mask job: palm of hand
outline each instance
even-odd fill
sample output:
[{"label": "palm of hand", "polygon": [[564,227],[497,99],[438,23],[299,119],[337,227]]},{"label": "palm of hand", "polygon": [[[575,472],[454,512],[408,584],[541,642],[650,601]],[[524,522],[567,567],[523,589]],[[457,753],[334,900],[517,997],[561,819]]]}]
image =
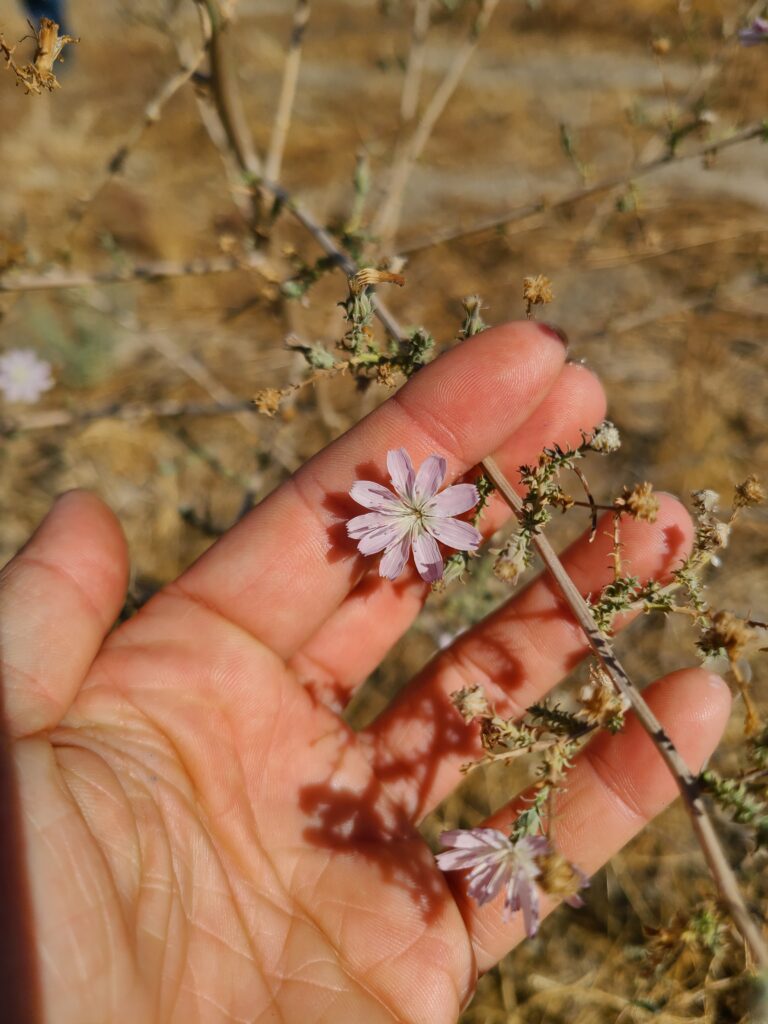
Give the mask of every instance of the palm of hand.
[{"label": "palm of hand", "polygon": [[254,1020],[279,1018],[384,1021],[398,1019],[397,1003],[410,1006],[415,1019],[451,1020],[471,985],[473,965],[466,929],[426,845],[377,784],[365,754],[343,722],[309,696],[280,658],[217,614],[179,595],[167,594],[111,637],[51,743],[33,738],[19,760],[34,783],[24,794],[42,846],[35,856],[35,903],[57,908],[40,940],[59,967],[61,986],[47,996],[60,1021],[197,1019]]},{"label": "palm of hand", "polygon": [[[28,883],[32,923],[29,942],[47,1019],[59,1024],[210,1021],[371,1022],[398,1020],[450,1024],[471,991],[478,970],[489,968],[521,938],[521,923],[504,921],[498,901],[479,909],[467,898],[465,877],[453,874],[450,890],[415,825],[455,787],[460,765],[480,754],[476,728],[461,723],[448,696],[462,685],[481,683],[502,713],[511,714],[541,698],[585,653],[584,639],[548,580],[538,580],[439,654],[372,726],[356,737],[327,705],[343,705],[417,615],[428,589],[412,574],[394,585],[376,578],[345,539],[334,504],[358,476],[379,472],[387,450],[407,441],[416,462],[439,447],[455,480],[489,452],[511,473],[547,445],[574,443],[603,416],[604,399],[598,382],[582,367],[564,366],[561,343],[531,323],[488,330],[422,370],[391,400],[307,465],[133,618],[103,640],[124,601],[127,554],[115,519],[97,499],[77,493],[64,497],[0,578],[0,645],[5,719],[12,738],[22,817],[20,893]],[[558,847],[590,874],[672,798],[675,786],[635,723],[622,736],[599,738],[579,760],[556,810]],[[648,692],[656,711],[691,764],[708,756],[728,714],[727,690],[698,669],[676,673]],[[642,578],[668,574],[690,543],[691,524],[676,502],[665,500],[655,526],[630,522],[623,528],[624,560]],[[566,567],[585,594],[608,582],[611,538],[601,530],[594,544],[583,538],[566,555]],[[505,829],[516,812],[510,804],[487,823]],[[483,519],[487,534],[505,517],[499,503]]]}]

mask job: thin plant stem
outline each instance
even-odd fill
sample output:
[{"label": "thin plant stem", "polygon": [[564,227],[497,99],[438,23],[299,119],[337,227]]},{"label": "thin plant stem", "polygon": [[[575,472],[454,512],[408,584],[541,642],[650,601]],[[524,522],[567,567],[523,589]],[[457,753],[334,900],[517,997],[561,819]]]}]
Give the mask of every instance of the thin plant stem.
[{"label": "thin plant stem", "polygon": [[109,419],[130,422],[142,422],[154,419],[175,419],[183,417],[205,417],[224,416],[253,411],[253,401],[244,399],[224,404],[217,402],[183,402],[173,399],[167,399],[154,402],[115,402],[97,409],[87,410],[57,409],[28,413],[18,417],[0,417],[0,437],[12,437],[20,433],[74,426],[82,426],[95,421]]},{"label": "thin plant stem", "polygon": [[494,13],[499,0],[482,0],[480,9],[475,17],[465,40],[457,52],[443,79],[425,109],[413,132],[396,156],[387,191],[378,213],[372,224],[372,232],[386,246],[396,233],[408,180],[431,135],[436,124],[454,93],[478,44],[480,38]]},{"label": "thin plant stem", "polygon": [[225,255],[182,261],[159,260],[113,268],[103,271],[67,271],[57,267],[39,274],[27,274],[11,271],[0,277],[0,293],[11,293],[92,287],[101,285],[146,282],[152,283],[175,278],[212,275],[241,271],[255,271],[263,275],[267,280],[274,281],[274,273],[267,258],[258,252],[251,252],[244,255]]},{"label": "thin plant stem", "polygon": [[85,217],[88,211],[117,175],[121,173],[127,160],[141,142],[149,129],[159,121],[164,109],[170,101],[198,70],[206,54],[206,47],[201,47],[187,59],[181,59],[179,69],[163,83],[144,109],[140,120],[133,128],[129,135],[113,153],[107,163],[104,176],[92,189],[89,195],[82,200],[72,214],[73,226],[77,226]]},{"label": "thin plant stem", "polygon": [[436,233],[427,240],[405,245],[398,249],[404,255],[410,255],[447,242],[463,239],[482,232],[528,219],[538,214],[565,209],[586,199],[629,183],[669,165],[689,160],[704,158],[757,138],[768,139],[768,128],[762,119],[723,139],[715,140],[681,153],[664,153],[652,159],[634,164],[627,171],[607,176],[590,184],[549,200],[544,198],[530,202],[484,219],[468,227]]},{"label": "thin plant stem", "polygon": [[310,0],[296,0],[289,44],[273,127],[264,166],[264,174],[267,179],[278,180],[280,175],[283,156],[294,104],[301,60],[303,40],[311,9]]},{"label": "thin plant stem", "polygon": [[414,0],[414,7],[411,39],[402,89],[400,111],[401,122],[405,124],[413,119],[417,112],[426,53],[426,42],[430,21],[430,8],[432,0]]},{"label": "thin plant stem", "polygon": [[206,46],[210,62],[211,86],[217,112],[240,169],[251,178],[258,178],[262,171],[262,164],[257,154],[244,112],[235,74],[228,56],[229,32],[232,22],[223,16],[217,0],[196,0],[208,23]]}]

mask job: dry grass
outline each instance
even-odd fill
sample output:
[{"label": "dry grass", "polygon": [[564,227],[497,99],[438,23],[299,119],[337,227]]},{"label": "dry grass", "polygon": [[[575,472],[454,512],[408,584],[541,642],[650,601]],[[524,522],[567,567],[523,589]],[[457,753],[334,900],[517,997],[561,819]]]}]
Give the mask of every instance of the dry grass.
[{"label": "dry grass", "polygon": [[[458,91],[440,121],[408,188],[400,247],[410,251],[406,288],[391,300],[402,323],[424,323],[447,346],[456,335],[462,295],[480,292],[493,322],[522,315],[520,284],[524,274],[543,272],[555,283],[556,298],[547,315],[567,327],[577,356],[601,373],[626,445],[592,484],[597,494],[646,478],[674,493],[705,485],[722,491],[768,463],[766,299],[768,148],[753,140],[710,161],[674,163],[630,186],[502,228],[430,245],[436,235],[463,230],[516,205],[579,187],[659,152],[669,114],[684,122],[692,97],[718,118],[681,143],[681,150],[766,115],[768,49],[743,50],[722,37],[740,25],[749,5],[732,0],[631,0],[615,5],[543,0],[535,5],[502,3]],[[68,57],[59,93],[29,98],[0,76],[1,255],[21,246],[27,267],[108,268],[116,263],[216,255],[228,237],[248,235],[228,190],[219,155],[200,125],[192,86],[183,87],[116,177],[84,207],[104,179],[106,163],[141,119],[145,105],[176,66],[173,42],[149,17],[174,5],[130,4],[74,6],[82,43]],[[245,492],[264,495],[292,469],[384,397],[337,379],[301,395],[274,420],[227,416],[127,423],[116,419],[4,438],[0,450],[0,557],[10,557],[61,490],[80,485],[96,489],[119,514],[130,542],[137,598],[174,576],[210,543],[210,535],[180,515],[181,508],[222,529],[240,513]],[[320,282],[305,305],[282,302],[275,285],[253,271],[189,279],[0,296],[0,349],[30,345],[54,363],[58,384],[42,407],[84,410],[130,401],[210,401],[211,381],[241,398],[300,378],[302,361],[281,347],[288,332],[332,343],[343,331],[335,303],[345,292],[338,276]],[[685,914],[712,889],[682,813],[672,808],[593,880],[587,910],[561,912],[483,983],[465,1019],[472,1022],[737,1021],[746,1012],[742,983],[729,977],[737,960],[689,952],[657,977],[640,969],[643,932]],[[374,173],[373,210],[394,143],[408,21],[369,2],[322,0],[312,13],[284,164],[284,181],[323,222],[347,215],[356,152],[368,153]],[[281,75],[290,4],[242,2],[237,40],[239,76],[257,145],[266,148]],[[436,599],[357,702],[360,721],[432,653],[440,634],[482,614],[503,596],[497,583],[479,580],[472,597]],[[727,569],[711,586],[716,604],[768,617],[766,512],[754,514],[729,551]],[[644,681],[692,659],[689,638],[678,622],[641,627],[621,643],[629,667]],[[445,812],[473,824],[525,780],[480,776]],[[425,63],[425,89],[432,89],[451,58],[460,27],[446,18],[432,30]],[[280,222],[274,266],[287,269],[286,246],[316,255],[293,225]],[[717,763],[732,764],[740,741],[739,706]],[[16,8],[5,0],[0,15],[5,36],[24,33]],[[182,4],[171,23],[179,35],[194,34],[195,20]],[[579,166],[565,156],[558,138],[561,122],[571,131]],[[754,859],[746,881],[755,900],[766,893]],[[657,59],[648,43],[661,35],[672,41],[669,56]],[[765,670],[753,683],[759,707],[768,704]],[[744,854],[738,831],[726,828],[735,860]]]}]

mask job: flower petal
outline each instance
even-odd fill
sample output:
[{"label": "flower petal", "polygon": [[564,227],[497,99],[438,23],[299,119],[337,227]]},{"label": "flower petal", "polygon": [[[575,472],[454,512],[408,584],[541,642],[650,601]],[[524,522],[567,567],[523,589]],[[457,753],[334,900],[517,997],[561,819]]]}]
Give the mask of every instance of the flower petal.
[{"label": "flower petal", "polygon": [[[358,550],[362,555],[371,555],[381,551],[400,540],[403,535],[409,533],[410,525],[406,518],[387,516],[380,513],[371,513],[365,516],[358,517],[347,524],[347,529],[354,528],[359,539]],[[365,526],[359,525],[361,520],[376,520],[380,522],[372,522]]]},{"label": "flower petal", "polygon": [[477,488],[472,484],[464,483],[450,486],[429,500],[425,505],[423,510],[426,515],[446,517],[458,515],[474,507],[479,502],[479,494]]},{"label": "flower petal", "polygon": [[425,581],[431,583],[441,578],[443,574],[443,560],[436,542],[432,536],[423,529],[419,529],[415,533],[412,543],[415,564],[421,578]]},{"label": "flower petal", "polygon": [[374,511],[387,514],[397,514],[404,510],[401,500],[386,487],[375,482],[362,480],[354,483],[349,492],[350,496],[359,504]]},{"label": "flower petal", "polygon": [[431,535],[441,542],[455,549],[466,551],[475,551],[482,540],[482,536],[478,530],[469,523],[457,519],[427,516],[424,519],[424,526]]},{"label": "flower petal", "polygon": [[379,575],[390,580],[397,579],[402,573],[407,561],[411,543],[410,530],[404,534],[402,538],[391,545],[387,548],[379,566]]},{"label": "flower petal", "polygon": [[519,887],[518,892],[518,907],[522,910],[525,930],[528,937],[533,938],[537,933],[540,920],[539,899],[538,890],[534,882],[521,872],[518,876]]},{"label": "flower petal", "polygon": [[410,501],[412,497],[415,477],[414,470],[410,457],[404,448],[390,450],[387,454],[387,466],[394,488],[401,497]]},{"label": "flower petal", "polygon": [[432,455],[427,457],[421,465],[416,476],[413,491],[414,500],[418,503],[422,503],[434,496],[444,480],[447,468],[447,462],[442,456]]},{"label": "flower petal", "polygon": [[347,533],[350,538],[359,539],[371,531],[382,527],[393,522],[393,517],[379,512],[372,512],[357,516],[347,521],[346,526]]},{"label": "flower petal", "polygon": [[470,881],[467,887],[467,892],[470,897],[476,900],[480,907],[494,898],[508,878],[511,869],[508,860],[502,859],[495,861],[490,861],[481,867],[475,868],[470,877]]},{"label": "flower petal", "polygon": [[446,847],[470,849],[490,846],[498,849],[503,848],[511,848],[512,844],[508,837],[498,829],[477,827],[470,829],[457,829],[444,831],[440,836],[441,845]]}]

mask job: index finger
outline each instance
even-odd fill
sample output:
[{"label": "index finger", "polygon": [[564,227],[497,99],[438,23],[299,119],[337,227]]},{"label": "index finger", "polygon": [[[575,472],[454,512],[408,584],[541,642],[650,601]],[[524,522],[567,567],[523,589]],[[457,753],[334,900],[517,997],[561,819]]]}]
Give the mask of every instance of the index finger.
[{"label": "index finger", "polygon": [[171,586],[171,590],[201,602],[243,628],[284,657],[289,657],[323,624],[367,568],[343,527],[346,520],[360,511],[347,494],[354,480],[363,477],[384,480],[386,452],[405,446],[417,464],[431,452],[445,456],[448,464],[447,483],[466,472],[520,427],[545,396],[563,367],[566,349],[559,332],[545,324],[529,321],[495,327],[469,339],[420,370],[402,389],[335,442],[316,455],[215,544]]}]

